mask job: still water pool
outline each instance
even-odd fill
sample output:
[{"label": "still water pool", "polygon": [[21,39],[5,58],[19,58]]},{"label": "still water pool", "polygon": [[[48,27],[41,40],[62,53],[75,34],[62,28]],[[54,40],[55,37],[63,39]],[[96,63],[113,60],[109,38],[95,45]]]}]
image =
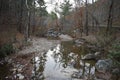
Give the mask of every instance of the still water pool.
[{"label": "still water pool", "polygon": [[35,57],[34,60],[35,60],[34,67],[33,72],[32,70],[33,75],[33,79],[44,80],[75,80],[86,79],[90,78],[89,79],[93,77],[95,72],[95,66],[94,68],[95,61],[91,61],[91,60],[88,61],[82,60],[82,57],[89,51],[87,50],[82,47],[77,47],[69,43],[64,42],[60,44],[59,44],[55,47],[49,50],[45,53],[40,53],[40,55]]}]

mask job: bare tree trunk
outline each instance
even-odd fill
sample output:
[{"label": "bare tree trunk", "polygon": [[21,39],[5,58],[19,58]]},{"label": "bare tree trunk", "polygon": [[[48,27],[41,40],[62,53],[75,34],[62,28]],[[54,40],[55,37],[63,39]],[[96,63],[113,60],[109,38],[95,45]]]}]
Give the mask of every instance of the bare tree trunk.
[{"label": "bare tree trunk", "polygon": [[[94,18],[92,16],[92,32],[94,32]],[[94,17],[94,0],[92,0],[93,9],[92,14]]]},{"label": "bare tree trunk", "polygon": [[106,30],[106,34],[109,34],[110,30],[111,27],[112,29],[112,25],[113,15],[113,8],[114,0],[111,0],[109,8],[108,19],[107,27]]},{"label": "bare tree trunk", "polygon": [[28,37],[30,37],[31,31],[31,12],[30,10],[29,14],[28,18],[29,16],[29,20],[28,27],[29,25],[28,32]]},{"label": "bare tree trunk", "polygon": [[75,6],[76,4],[75,13],[77,13],[73,16],[75,16],[75,25],[78,30],[79,30],[80,36],[77,37],[82,37],[83,29],[82,14],[82,8],[80,8],[81,6],[81,1],[83,0],[75,0]]},{"label": "bare tree trunk", "polygon": [[25,28],[26,28],[25,31],[25,41],[29,40],[28,39],[29,30],[28,32],[29,28],[29,18],[30,14],[29,10],[28,1],[26,0],[26,4],[27,12],[26,21],[25,25],[26,23]]},{"label": "bare tree trunk", "polygon": [[20,17],[18,30],[21,34],[22,32],[22,21],[23,13],[22,15],[23,11],[23,0],[21,0],[21,5],[20,10],[21,8],[20,13]]},{"label": "bare tree trunk", "polygon": [[3,0],[1,0],[0,5],[0,16],[1,18],[2,10],[2,6]]},{"label": "bare tree trunk", "polygon": [[[83,11],[82,13],[83,10],[81,8],[79,15],[80,13],[80,24],[79,24],[81,36],[82,38],[83,28]],[[81,6],[81,2],[79,0],[79,8]]]},{"label": "bare tree trunk", "polygon": [[33,16],[33,27],[32,25],[33,29],[32,27],[32,32],[34,35],[35,29],[35,2],[34,0],[34,5]]},{"label": "bare tree trunk", "polygon": [[60,32],[60,27],[58,23],[58,17],[56,20],[57,31]]},{"label": "bare tree trunk", "polygon": [[88,0],[86,0],[85,5],[86,5],[85,9],[86,13],[86,18],[85,27],[86,31],[85,29],[86,33],[86,36],[90,35],[88,33],[89,29],[88,28],[88,11],[87,6],[88,8],[87,1]]}]

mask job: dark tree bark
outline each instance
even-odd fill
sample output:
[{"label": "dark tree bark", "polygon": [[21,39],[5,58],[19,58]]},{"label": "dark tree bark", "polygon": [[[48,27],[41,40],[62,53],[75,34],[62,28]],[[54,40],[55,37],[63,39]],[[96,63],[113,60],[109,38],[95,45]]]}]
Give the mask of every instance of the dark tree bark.
[{"label": "dark tree bark", "polygon": [[[94,33],[94,18],[92,16],[92,30]],[[92,0],[93,9],[92,14],[94,17],[94,0]]]},{"label": "dark tree bark", "polygon": [[0,18],[2,13],[2,8],[3,0],[0,0]]},{"label": "dark tree bark", "polygon": [[87,0],[86,0],[85,5],[86,5],[85,9],[86,13],[86,19],[85,26],[86,36],[90,35],[88,33],[89,29],[88,28],[88,11],[87,6],[88,8]]},{"label": "dark tree bark", "polygon": [[27,41],[29,37],[29,30],[30,24],[29,20],[30,14],[30,9],[28,4],[28,0],[25,1],[26,9],[26,20],[25,18],[26,22],[25,25],[26,23],[25,28],[25,40],[27,43]]},{"label": "dark tree bark", "polygon": [[21,0],[20,13],[20,17],[18,30],[21,34],[22,32],[22,23],[23,11],[23,5],[24,3],[23,2],[25,1]]},{"label": "dark tree bark", "polygon": [[30,37],[31,31],[31,10],[29,13],[29,20],[28,27],[29,25],[28,32],[28,37]]},{"label": "dark tree bark", "polygon": [[111,27],[112,28],[113,15],[113,8],[114,0],[110,0],[110,3],[108,16],[108,21],[106,30],[106,34],[109,34],[110,32]]},{"label": "dark tree bark", "polygon": [[35,2],[34,0],[34,5],[33,16],[33,21],[32,32],[34,35],[35,29]]}]

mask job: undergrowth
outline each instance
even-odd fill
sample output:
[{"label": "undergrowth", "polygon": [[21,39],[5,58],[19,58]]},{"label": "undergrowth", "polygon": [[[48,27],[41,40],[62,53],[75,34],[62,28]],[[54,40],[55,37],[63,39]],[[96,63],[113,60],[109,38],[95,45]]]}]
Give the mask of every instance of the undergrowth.
[{"label": "undergrowth", "polygon": [[0,59],[1,59],[7,56],[8,55],[9,55],[13,53],[14,53],[15,50],[14,49],[12,45],[13,44],[8,43],[10,44],[4,44],[4,45],[0,47]]},{"label": "undergrowth", "polygon": [[109,51],[108,57],[112,59],[114,63],[114,65],[119,66],[120,68],[120,41],[115,42],[113,45],[112,45],[110,50]]}]

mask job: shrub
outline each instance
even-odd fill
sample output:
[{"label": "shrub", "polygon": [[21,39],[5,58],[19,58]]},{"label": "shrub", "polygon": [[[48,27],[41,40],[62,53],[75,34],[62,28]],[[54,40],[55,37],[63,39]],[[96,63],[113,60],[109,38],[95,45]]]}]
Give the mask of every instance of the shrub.
[{"label": "shrub", "polygon": [[116,42],[118,43],[114,43],[111,48],[111,50],[109,50],[109,54],[108,57],[112,59],[113,59],[115,65],[116,65],[120,66],[120,42]]},{"label": "shrub", "polygon": [[8,55],[9,55],[14,52],[14,48],[13,48],[12,44],[7,44],[3,45],[0,49],[0,58],[3,58],[7,56]]}]

